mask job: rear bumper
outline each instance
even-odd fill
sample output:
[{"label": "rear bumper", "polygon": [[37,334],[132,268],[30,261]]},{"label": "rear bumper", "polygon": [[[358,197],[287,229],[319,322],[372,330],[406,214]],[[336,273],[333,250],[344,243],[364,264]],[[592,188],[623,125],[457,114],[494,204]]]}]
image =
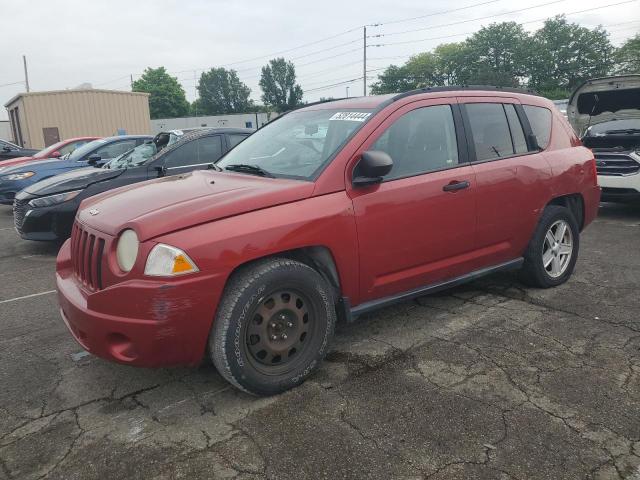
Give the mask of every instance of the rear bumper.
[{"label": "rear bumper", "polygon": [[218,300],[222,287],[215,276],[200,275],[175,281],[137,279],[123,282],[99,291],[88,291],[74,274],[70,257],[70,244],[67,240],[58,255],[56,279],[61,316],[76,341],[86,350],[99,357],[119,363],[143,367],[190,366],[198,365],[202,360]]}]

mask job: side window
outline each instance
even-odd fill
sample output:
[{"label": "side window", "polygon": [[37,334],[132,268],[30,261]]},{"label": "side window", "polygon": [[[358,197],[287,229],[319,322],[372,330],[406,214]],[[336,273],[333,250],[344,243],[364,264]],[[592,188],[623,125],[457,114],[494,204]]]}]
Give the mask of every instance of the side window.
[{"label": "side window", "polygon": [[505,111],[501,103],[470,103],[472,104],[465,104],[471,127],[473,140],[477,161],[489,160],[509,156],[514,154],[514,150]]},{"label": "side window", "polygon": [[198,139],[198,163],[209,163],[218,160],[222,155],[222,139],[220,135],[210,136]]},{"label": "side window", "polygon": [[392,170],[384,179],[390,180],[424,173],[454,166],[458,164],[458,154],[455,128],[452,110],[449,104],[419,108],[405,114],[393,123],[378,139],[369,149],[387,152],[393,160],[394,164]]},{"label": "side window", "polygon": [[221,135],[216,136],[202,137],[189,142],[168,153],[165,158],[165,168],[178,168],[214,162],[222,156],[222,144]]},{"label": "side window", "polygon": [[103,159],[111,159],[116,157],[128,151],[136,146],[136,140],[134,139],[124,141],[114,142],[99,149],[94,153],[98,155]]},{"label": "side window", "polygon": [[234,147],[242,141],[248,136],[246,135],[234,134],[230,134],[228,135],[227,136],[228,140],[230,149]]},{"label": "side window", "polygon": [[518,154],[521,153],[527,153],[528,149],[523,129],[518,116],[514,104],[504,104],[514,148],[514,153]]},{"label": "side window", "polygon": [[523,105],[524,110],[531,126],[533,133],[537,138],[539,146],[544,149],[548,146],[551,134],[552,116],[551,112],[548,108],[527,105]]},{"label": "side window", "polygon": [[77,141],[79,142],[74,142],[66,145],[61,148],[58,150],[61,154],[62,155],[73,152],[75,149],[85,144],[87,142],[85,141]]}]

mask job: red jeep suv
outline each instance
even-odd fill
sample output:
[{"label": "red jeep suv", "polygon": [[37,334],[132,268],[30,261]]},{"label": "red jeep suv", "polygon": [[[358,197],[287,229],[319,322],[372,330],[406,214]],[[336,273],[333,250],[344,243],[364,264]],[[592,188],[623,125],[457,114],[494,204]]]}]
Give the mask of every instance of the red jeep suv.
[{"label": "red jeep suv", "polygon": [[578,256],[580,231],[595,218],[600,197],[594,159],[550,101],[530,93],[483,87],[425,89],[402,94],[348,99],[310,105],[278,118],[243,141],[209,169],[177,176],[166,176],[158,169],[159,178],[92,197],[81,204],[70,240],[63,245],[57,260],[57,284],[62,317],[78,342],[92,354],[121,363],[149,367],[199,364],[207,354],[222,376],[238,388],[257,395],[276,394],[301,383],[318,368],[329,347],[337,318],[348,320],[379,307],[429,293],[499,271],[519,268],[524,282],[541,288],[563,284],[572,273]]}]

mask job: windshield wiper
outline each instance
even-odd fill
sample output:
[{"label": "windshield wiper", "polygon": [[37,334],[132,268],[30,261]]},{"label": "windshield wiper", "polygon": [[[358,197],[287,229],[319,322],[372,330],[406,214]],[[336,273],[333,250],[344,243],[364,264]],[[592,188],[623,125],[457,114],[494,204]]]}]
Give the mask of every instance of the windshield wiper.
[{"label": "windshield wiper", "polygon": [[225,169],[231,171],[252,174],[265,177],[274,178],[276,177],[271,173],[256,165],[244,164],[233,164],[225,166]]},{"label": "windshield wiper", "polygon": [[640,133],[640,129],[634,128],[630,128],[628,129],[608,130],[604,133],[610,134],[614,134],[618,133],[625,134],[629,134]]}]

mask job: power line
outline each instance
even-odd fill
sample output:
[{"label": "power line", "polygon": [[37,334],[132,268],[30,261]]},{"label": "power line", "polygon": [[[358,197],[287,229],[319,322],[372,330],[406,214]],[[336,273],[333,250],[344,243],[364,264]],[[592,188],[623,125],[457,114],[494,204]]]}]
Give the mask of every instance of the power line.
[{"label": "power line", "polygon": [[19,81],[15,82],[3,84],[0,84],[0,87],[5,87],[19,84],[23,84],[26,82],[22,81]]},{"label": "power line", "polygon": [[362,80],[364,78],[361,76],[356,78],[355,78],[345,81],[325,86],[306,90],[305,93],[307,93],[317,91],[324,90],[338,86],[347,84]]},{"label": "power line", "polygon": [[375,27],[394,24],[407,22],[420,19],[437,16],[449,13],[465,10],[479,6],[487,5],[501,1],[502,0],[490,0],[462,7],[418,16],[401,19],[392,21],[382,22],[369,25],[367,26]]},{"label": "power line", "polygon": [[[473,34],[474,32],[467,32],[465,33],[455,34],[437,37],[433,37],[413,40],[405,41],[382,43],[384,44],[372,44],[371,47],[381,47],[395,45],[415,43],[424,41],[435,40]],[[636,2],[640,0],[624,0],[624,1],[591,8],[562,14],[566,16],[589,12],[620,5]],[[544,21],[545,21],[552,17],[547,17],[545,18],[516,23],[522,25]]]},{"label": "power line", "polygon": [[538,4],[521,9],[513,10],[507,12],[480,17],[449,23],[429,26],[416,29],[371,35],[374,38],[398,35],[417,32],[458,25],[466,23],[498,17],[530,10],[563,2],[567,0],[554,0],[542,4]]}]

